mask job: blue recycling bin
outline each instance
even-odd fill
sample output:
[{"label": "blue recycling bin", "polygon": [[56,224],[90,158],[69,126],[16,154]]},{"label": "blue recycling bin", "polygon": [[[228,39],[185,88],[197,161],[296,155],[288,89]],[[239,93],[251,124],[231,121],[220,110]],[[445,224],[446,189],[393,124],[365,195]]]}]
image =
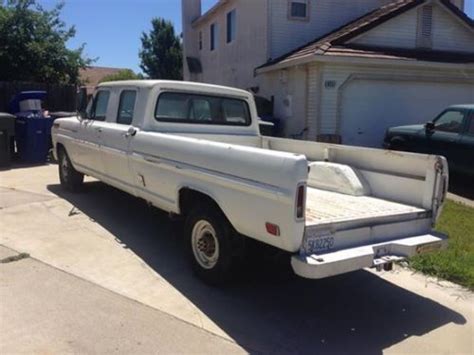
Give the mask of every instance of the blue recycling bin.
[{"label": "blue recycling bin", "polygon": [[16,116],[15,125],[15,139],[18,156],[20,161],[31,163],[46,163],[50,147],[51,135],[51,129],[54,119],[48,116],[45,117],[41,108],[41,100],[45,100],[46,92],[42,91],[28,91],[19,93],[10,103],[10,111]]},{"label": "blue recycling bin", "polygon": [[52,122],[53,120],[49,118],[40,117],[32,114],[28,115],[17,114],[17,117],[15,121],[15,137],[18,156],[20,161],[31,163],[44,163],[47,159],[50,147],[50,138]]}]

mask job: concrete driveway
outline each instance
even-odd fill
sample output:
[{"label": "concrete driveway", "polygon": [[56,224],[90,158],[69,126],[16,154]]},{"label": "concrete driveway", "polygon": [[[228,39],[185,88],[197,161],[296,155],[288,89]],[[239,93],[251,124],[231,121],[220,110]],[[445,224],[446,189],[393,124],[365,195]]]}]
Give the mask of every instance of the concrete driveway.
[{"label": "concrete driveway", "polygon": [[402,269],[390,273],[376,274],[371,271],[362,271],[320,281],[275,278],[270,268],[257,273],[239,275],[241,280],[222,289],[209,288],[193,277],[183,256],[180,240],[180,222],[170,222],[165,214],[132,197],[91,179],[80,194],[65,193],[59,185],[56,165],[18,168],[0,172],[0,243],[19,252],[25,252],[47,264],[203,329],[220,337],[230,340],[249,352],[350,352],[367,354],[420,352],[427,353],[473,353],[474,328],[473,294],[447,282],[438,282]]}]

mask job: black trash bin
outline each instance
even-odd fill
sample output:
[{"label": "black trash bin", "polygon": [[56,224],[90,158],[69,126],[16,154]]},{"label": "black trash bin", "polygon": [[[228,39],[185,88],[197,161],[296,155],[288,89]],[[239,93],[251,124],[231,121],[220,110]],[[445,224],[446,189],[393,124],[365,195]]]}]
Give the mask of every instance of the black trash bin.
[{"label": "black trash bin", "polygon": [[5,113],[0,113],[0,166],[8,166],[11,162],[13,149],[15,130],[15,116]]}]

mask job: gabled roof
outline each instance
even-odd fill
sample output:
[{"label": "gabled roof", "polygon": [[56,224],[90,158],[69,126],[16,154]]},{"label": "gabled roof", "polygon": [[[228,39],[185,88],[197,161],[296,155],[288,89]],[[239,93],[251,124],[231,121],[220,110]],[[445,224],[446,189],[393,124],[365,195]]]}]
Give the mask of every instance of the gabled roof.
[{"label": "gabled roof", "polygon": [[[282,64],[312,55],[356,56],[361,57],[414,60],[437,61],[459,63],[469,63],[474,62],[474,54],[462,54],[450,52],[443,52],[428,50],[421,50],[395,49],[383,47],[371,47],[352,44],[348,44],[347,41],[368,31],[391,19],[419,6],[428,0],[398,0],[381,7],[341,27],[310,42],[284,55],[270,61],[256,69],[268,67],[278,64]],[[448,0],[439,0],[443,5],[469,27],[474,29],[474,21],[469,18],[465,13],[460,10]]]}]

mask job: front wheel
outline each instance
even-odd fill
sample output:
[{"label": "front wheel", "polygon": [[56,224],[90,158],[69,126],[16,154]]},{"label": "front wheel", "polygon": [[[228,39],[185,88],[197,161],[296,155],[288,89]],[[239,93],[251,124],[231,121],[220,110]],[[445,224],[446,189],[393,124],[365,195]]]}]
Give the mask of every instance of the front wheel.
[{"label": "front wheel", "polygon": [[240,249],[238,245],[238,241],[241,237],[235,232],[223,213],[213,206],[205,205],[200,205],[195,208],[188,214],[185,224],[185,239],[189,259],[196,275],[205,282],[211,285],[219,285],[225,283],[229,279],[236,264]]},{"label": "front wheel", "polygon": [[60,148],[58,152],[59,175],[60,179],[61,186],[67,190],[73,192],[77,192],[81,188],[84,179],[84,175],[76,170],[73,166],[64,148]]}]

